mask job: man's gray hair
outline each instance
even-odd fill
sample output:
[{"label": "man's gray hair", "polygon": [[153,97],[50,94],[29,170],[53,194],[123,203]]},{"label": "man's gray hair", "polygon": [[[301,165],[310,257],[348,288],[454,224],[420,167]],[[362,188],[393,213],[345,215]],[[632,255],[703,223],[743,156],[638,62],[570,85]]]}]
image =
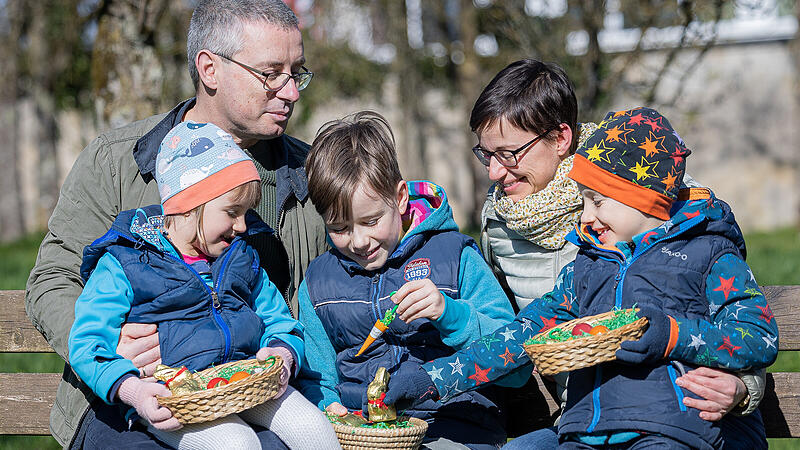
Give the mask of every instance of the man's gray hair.
[{"label": "man's gray hair", "polygon": [[298,19],[291,9],[281,0],[201,0],[193,12],[189,28],[187,40],[187,53],[190,76],[195,87],[199,87],[199,74],[195,64],[195,56],[204,49],[216,54],[231,57],[242,48],[243,24],[250,22],[265,22],[279,26],[285,29],[298,28]]}]

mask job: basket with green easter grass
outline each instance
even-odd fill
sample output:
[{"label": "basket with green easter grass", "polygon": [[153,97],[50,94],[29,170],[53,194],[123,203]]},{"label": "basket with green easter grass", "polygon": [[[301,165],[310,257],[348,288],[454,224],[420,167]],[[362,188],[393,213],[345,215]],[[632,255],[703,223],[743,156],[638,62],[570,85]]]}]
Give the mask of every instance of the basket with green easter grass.
[{"label": "basket with green easter grass", "polygon": [[368,407],[368,419],[356,414],[349,413],[343,416],[326,414],[333,426],[343,450],[381,449],[386,448],[408,450],[415,450],[420,446],[428,427],[427,421],[411,417],[398,416],[393,405],[388,405],[383,402],[389,379],[389,375],[384,367],[379,367],[374,379],[367,388]]},{"label": "basket with green easter grass", "polygon": [[545,375],[553,375],[591,366],[616,359],[615,354],[623,341],[640,339],[647,327],[647,318],[637,316],[638,308],[612,310],[602,314],[575,319],[540,333],[527,340],[523,346],[540,374]]},{"label": "basket with green easter grass", "polygon": [[235,361],[212,367],[195,373],[188,370],[184,367],[176,368],[159,365],[154,374],[154,378],[164,381],[173,394],[171,397],[158,397],[158,403],[170,409],[175,417],[183,424],[205,422],[249,409],[275,397],[281,388],[280,379],[283,363],[279,356],[271,356],[262,362],[254,359]]}]

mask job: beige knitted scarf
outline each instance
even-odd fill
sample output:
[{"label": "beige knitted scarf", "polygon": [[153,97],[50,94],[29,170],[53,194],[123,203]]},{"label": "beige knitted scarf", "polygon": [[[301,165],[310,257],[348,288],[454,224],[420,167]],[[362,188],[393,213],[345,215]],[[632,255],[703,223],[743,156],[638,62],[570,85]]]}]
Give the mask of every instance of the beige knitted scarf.
[{"label": "beige knitted scarf", "polygon": [[[575,183],[567,176],[572,167],[574,154],[562,161],[557,169],[554,179],[543,189],[527,196],[516,203],[506,196],[499,183],[492,186],[490,193],[497,215],[505,221],[508,227],[533,243],[547,249],[554,250],[562,248],[565,243],[564,238],[578,221],[582,210],[582,199]],[[598,128],[592,122],[580,125],[579,146]]]}]

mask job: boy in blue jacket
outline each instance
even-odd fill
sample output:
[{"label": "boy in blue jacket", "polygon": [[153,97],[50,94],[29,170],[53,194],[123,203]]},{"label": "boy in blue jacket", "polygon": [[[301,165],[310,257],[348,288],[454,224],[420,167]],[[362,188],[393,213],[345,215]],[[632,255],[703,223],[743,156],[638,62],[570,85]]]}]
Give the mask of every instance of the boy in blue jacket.
[{"label": "boy in blue jacket", "polygon": [[[299,370],[304,352],[303,327],[291,317],[282,296],[260,266],[258,255],[245,238],[270,229],[254,215],[245,215],[260,199],[260,178],[252,160],[237,146],[232,137],[213,124],[182,122],[165,135],[156,160],[156,179],[163,204],[121,212],[108,232],[85,249],[81,272],[86,284],[75,306],[76,318],[69,337],[70,364],[78,375],[105,403],[121,403],[120,414],[138,413],[139,418],[159,440],[175,448],[209,449],[226,448],[260,448],[261,443],[249,423],[270,428],[291,448],[339,448],[337,439],[327,419],[297,391],[287,385],[289,378]],[[275,398],[245,411],[204,423],[182,426],[168,409],[160,406],[155,396],[171,396],[170,391],[116,352],[121,328],[126,321],[157,324],[162,364],[174,367],[185,366],[194,372],[214,365],[254,357],[263,361],[272,354],[282,357],[281,388]]]},{"label": "boy in blue jacket", "polygon": [[[677,385],[675,379],[688,368],[706,366],[738,371],[769,366],[777,356],[778,334],[774,316],[745,261],[745,243],[730,208],[705,188],[678,192],[685,169],[685,158],[690,152],[665,118],[653,109],[639,108],[609,114],[585,144],[578,148],[570,177],[578,183],[585,203],[579,226],[567,238],[581,248],[575,261],[563,269],[554,290],[529,305],[511,322],[450,357],[437,359],[416,367],[408,366],[391,381],[384,401],[389,404],[401,399],[416,402],[438,397],[443,400],[498,380],[531,363],[521,346],[527,339],[564,321],[637,305],[650,324],[641,340],[622,342],[615,361],[570,372],[566,407],[558,427],[560,448],[642,448],[650,445],[677,448],[713,449],[734,443],[751,448],[766,448],[763,423],[758,412],[742,418],[727,414],[719,423],[700,419],[698,410],[684,406],[684,397],[695,395]],[[525,437],[508,445],[525,445]]]},{"label": "boy in blue jacket", "polygon": [[[393,373],[406,364],[416,364],[453,353],[481,335],[514,318],[502,289],[477,250],[474,240],[458,232],[443,188],[426,181],[404,182],[398,167],[393,136],[386,120],[376,113],[362,112],[324,125],[314,141],[306,163],[311,200],[324,219],[333,249],[311,262],[299,291],[300,319],[306,328],[306,365],[301,374],[299,388],[310,401],[334,414],[363,409],[366,388],[381,365]],[[495,448],[506,441],[502,418],[489,392],[473,392],[458,396],[450,406],[427,401],[404,413],[429,421],[426,439],[446,444],[456,442],[475,448]],[[356,355],[374,325],[396,303],[398,320],[360,356]]]}]

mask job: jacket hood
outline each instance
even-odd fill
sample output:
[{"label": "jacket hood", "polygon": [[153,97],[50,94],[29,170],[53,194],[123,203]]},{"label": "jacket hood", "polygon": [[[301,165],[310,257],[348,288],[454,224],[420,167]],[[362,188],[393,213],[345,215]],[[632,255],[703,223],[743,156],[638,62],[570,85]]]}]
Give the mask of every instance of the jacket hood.
[{"label": "jacket hood", "polygon": [[[659,240],[682,234],[690,231],[694,233],[716,235],[729,239],[738,249],[743,259],[747,256],[744,238],[733,213],[729,205],[721,199],[716,198],[711,190],[707,188],[687,188],[680,191],[678,200],[674,202],[670,211],[670,219],[660,226],[633,237],[633,241],[637,248],[650,245]],[[619,251],[616,247],[602,244],[595,233],[588,227],[577,224],[575,229],[567,236],[567,240],[577,245],[589,245],[606,250]]]},{"label": "jacket hood", "polygon": [[407,185],[409,190],[409,201],[406,213],[402,217],[405,234],[401,239],[401,243],[417,234],[432,231],[458,231],[458,227],[453,218],[452,210],[448,203],[447,196],[443,188],[430,181],[408,181]]}]

